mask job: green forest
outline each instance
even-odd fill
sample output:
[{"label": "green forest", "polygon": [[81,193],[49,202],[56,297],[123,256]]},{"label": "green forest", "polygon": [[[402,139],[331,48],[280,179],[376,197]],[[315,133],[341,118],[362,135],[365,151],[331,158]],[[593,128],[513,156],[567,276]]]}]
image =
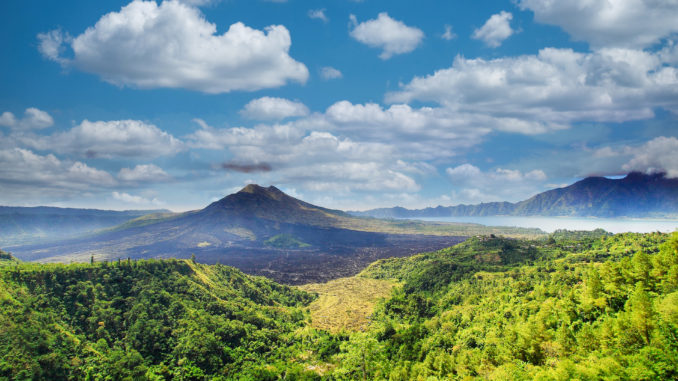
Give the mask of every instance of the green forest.
[{"label": "green forest", "polygon": [[537,379],[544,380],[665,380],[678,378],[678,233],[624,234],[612,235],[600,230],[592,232],[559,231],[536,241],[479,235],[451,248],[410,257],[376,261],[356,277],[391,281],[398,286],[375,307],[366,329],[351,331],[324,330],[313,327],[309,306],[318,295],[245,274],[228,266],[199,264],[189,260],[125,260],[68,265],[21,263],[2,251],[0,262],[0,379],[5,380],[377,380]]}]

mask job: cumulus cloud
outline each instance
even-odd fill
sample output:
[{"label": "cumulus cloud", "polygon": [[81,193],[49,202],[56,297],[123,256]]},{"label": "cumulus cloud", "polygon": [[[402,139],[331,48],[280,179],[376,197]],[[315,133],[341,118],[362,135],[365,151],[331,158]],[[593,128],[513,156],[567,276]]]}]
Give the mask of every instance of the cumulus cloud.
[{"label": "cumulus cloud", "polygon": [[54,122],[53,118],[46,112],[33,107],[25,109],[24,117],[18,120],[12,112],[3,112],[0,116],[0,125],[14,129],[26,130],[37,129],[43,129],[52,126]]},{"label": "cumulus cloud", "polygon": [[81,157],[92,158],[98,157],[103,158],[122,157],[135,158],[151,158],[155,157],[173,155],[184,149],[183,142],[155,126],[141,121],[133,120],[103,121],[91,122],[85,119],[82,123],[67,131],[57,133],[47,136],[22,136],[16,137],[20,142],[34,149],[43,150],[51,150],[58,153],[77,155]]},{"label": "cumulus cloud", "polygon": [[475,30],[471,38],[482,40],[489,46],[495,48],[500,46],[504,40],[511,36],[514,32],[510,25],[510,22],[513,17],[511,13],[504,11],[500,12],[500,13],[492,15],[481,28]]},{"label": "cumulus cloud", "polygon": [[578,53],[568,49],[544,48],[536,55],[526,55],[488,60],[457,57],[452,66],[425,77],[416,77],[410,82],[401,86],[401,90],[387,94],[386,100],[393,103],[417,100],[436,102],[450,110],[504,118],[514,118],[516,122],[513,127],[507,126],[506,130],[525,133],[539,133],[565,128],[576,121],[621,122],[650,118],[654,116],[653,108],[662,107],[674,113],[678,112],[678,69],[666,62],[671,54],[659,52],[655,53],[625,49],[603,49],[590,53]]},{"label": "cumulus cloud", "polygon": [[320,75],[324,80],[328,80],[342,78],[342,72],[337,69],[333,67],[322,67],[320,71]]},{"label": "cumulus cloud", "polygon": [[156,198],[150,199],[145,198],[141,196],[132,195],[128,193],[115,191],[111,193],[115,200],[128,204],[141,205],[146,205],[159,206],[165,204]]},{"label": "cumulus cloud", "polygon": [[122,168],[119,172],[117,176],[118,179],[125,182],[139,183],[160,182],[170,180],[171,178],[163,169],[153,164],[140,164],[142,165],[137,165],[133,168]]},{"label": "cumulus cloud", "polygon": [[[305,82],[309,76],[306,66],[292,59],[288,54],[291,43],[289,31],[282,25],[269,26],[263,31],[250,28],[240,22],[233,24],[224,34],[217,34],[216,25],[207,21],[197,8],[175,1],[164,1],[159,5],[154,1],[133,1],[119,11],[106,14],[93,26],[74,38],[67,37],[58,30],[38,35],[40,42],[39,50],[46,57],[67,66],[73,66],[83,71],[99,75],[104,81],[121,86],[133,86],[141,88],[182,88],[209,93],[223,93],[237,90],[252,91],[264,88],[280,87],[290,81]],[[73,57],[69,58],[63,55],[64,44],[71,48]]]},{"label": "cumulus cloud", "polygon": [[496,116],[455,110],[443,107],[428,107],[414,108],[406,104],[395,104],[385,109],[374,103],[360,104],[353,104],[347,101],[340,101],[329,107],[324,116],[326,128],[343,132],[362,140],[378,142],[387,141],[396,146],[402,151],[402,155],[410,159],[425,160],[455,156],[472,146],[478,144],[484,136],[495,130],[530,133],[542,132],[547,129],[542,123],[523,120],[508,116]]},{"label": "cumulus cloud", "polygon": [[473,203],[487,201],[502,201],[506,200],[517,201],[528,197],[542,190],[547,177],[543,170],[537,169],[525,172],[513,169],[497,168],[492,171],[484,171],[473,165],[467,163],[455,167],[446,169],[446,173],[457,189],[453,194],[454,198],[458,202]]},{"label": "cumulus cloud", "polygon": [[70,61],[62,56],[65,50],[65,45],[72,43],[72,37],[68,34],[59,29],[55,29],[46,33],[41,33],[37,35],[39,41],[38,50],[44,57],[61,64],[65,66]]},{"label": "cumulus cloud", "polygon": [[482,172],[479,168],[467,163],[453,168],[447,168],[446,171],[447,175],[454,181],[466,184],[466,183],[475,184],[481,183],[487,180],[488,178],[494,181],[501,181],[518,182],[530,180],[542,181],[546,179],[545,173],[541,170],[534,170],[524,173],[518,170],[505,169],[501,168],[497,168],[492,172]]},{"label": "cumulus cloud", "polygon": [[[551,178],[558,179],[557,181],[570,183],[572,178],[582,178],[590,176],[601,176],[622,175],[635,171],[649,174],[661,172],[665,172],[669,177],[678,178],[678,163],[675,153],[678,149],[678,138],[669,136],[660,136],[649,140],[632,143],[620,144],[611,143],[593,148],[583,146],[576,148],[568,146],[560,150],[549,150],[548,155],[542,155],[539,160],[541,168],[546,169]],[[526,158],[519,161],[517,165],[528,166],[533,164],[533,159]]]},{"label": "cumulus cloud", "polygon": [[282,98],[272,97],[263,97],[250,101],[239,113],[246,118],[260,120],[281,120],[290,117],[306,116],[309,112],[309,110],[303,103]]},{"label": "cumulus cloud", "polygon": [[544,0],[521,0],[517,3],[522,10],[528,9],[534,12],[536,21],[547,24],[559,26],[576,39],[589,42],[594,48],[609,47],[641,48],[655,44],[665,37],[678,32],[678,3],[673,0],[627,0],[605,1],[577,0],[560,1]]},{"label": "cumulus cloud", "polygon": [[678,178],[678,139],[674,137],[658,137],[636,148],[627,148],[626,151],[631,153],[631,159],[621,167],[626,171],[638,171],[648,173],[666,172],[667,176],[674,178]]},{"label": "cumulus cloud", "polygon": [[227,169],[248,173],[254,172],[263,163],[276,163],[267,176],[271,183],[282,184],[296,184],[307,189],[333,189],[338,192],[346,192],[368,190],[412,191],[419,189],[418,183],[406,172],[407,163],[397,160],[393,149],[382,143],[357,142],[347,138],[342,138],[328,132],[310,131],[296,123],[269,126],[261,125],[254,128],[238,128],[216,129],[203,123],[200,129],[189,136],[189,142],[192,146],[220,150],[227,149],[235,158],[228,163]]},{"label": "cumulus cloud", "polygon": [[402,173],[386,168],[382,164],[373,162],[336,162],[317,165],[303,165],[288,171],[286,180],[295,183],[302,183],[306,189],[318,192],[329,191],[340,193],[348,193],[354,191],[390,191],[413,192],[419,191],[420,187],[413,178]]},{"label": "cumulus cloud", "polygon": [[308,13],[309,18],[313,19],[317,19],[322,21],[325,23],[329,22],[328,18],[325,14],[325,9],[319,9],[315,10],[309,10]]},{"label": "cumulus cloud", "polygon": [[378,18],[359,23],[355,15],[351,15],[350,18],[353,28],[350,32],[350,36],[356,40],[371,47],[383,49],[379,57],[384,60],[391,58],[394,55],[408,53],[412,51],[420,44],[424,37],[424,33],[418,28],[407,26],[403,22],[392,19],[386,12],[378,13]]},{"label": "cumulus cloud", "polygon": [[0,150],[0,183],[3,189],[1,197],[5,200],[16,198],[24,201],[28,197],[65,197],[74,196],[90,190],[114,186],[117,181],[107,172],[93,168],[84,163],[77,161],[62,161],[52,154],[43,156],[26,149],[13,148]]},{"label": "cumulus cloud", "polygon": [[195,119],[193,120],[201,127],[188,136],[188,144],[193,148],[213,149],[218,150],[228,147],[235,147],[240,149],[247,150],[250,146],[254,147],[270,145],[273,148],[279,145],[287,145],[304,137],[304,133],[303,129],[295,128],[288,124],[282,125],[277,124],[272,126],[264,125],[257,126],[253,128],[237,127],[222,129],[217,129],[206,124],[203,120]]}]

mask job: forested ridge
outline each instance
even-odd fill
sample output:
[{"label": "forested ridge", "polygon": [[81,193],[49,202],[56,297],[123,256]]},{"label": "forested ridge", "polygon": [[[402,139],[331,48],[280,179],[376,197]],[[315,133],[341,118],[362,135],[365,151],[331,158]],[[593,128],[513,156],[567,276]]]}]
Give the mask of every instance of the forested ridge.
[{"label": "forested ridge", "polygon": [[252,379],[276,379],[270,374],[279,374],[278,367],[294,372],[294,365],[289,361],[292,355],[292,332],[305,324],[304,315],[300,308],[312,299],[311,295],[280,285],[261,277],[248,276],[233,268],[219,265],[209,266],[176,260],[144,260],[88,264],[54,265],[19,264],[2,266],[0,281],[0,379],[155,379],[202,380],[206,375],[230,378],[240,376]]},{"label": "forested ridge", "polygon": [[[585,237],[558,232],[542,243],[494,238],[478,238],[445,250],[409,258],[380,261],[365,271],[362,276],[398,279],[405,283],[375,314],[375,325],[370,333],[353,336],[345,347],[349,352],[361,346],[371,348],[365,368],[369,378],[414,379],[463,379],[469,377],[489,379],[603,379],[664,380],[678,378],[678,233],[669,240],[666,234],[622,234],[613,236]],[[351,374],[358,377],[360,372],[354,369]]]},{"label": "forested ridge", "polygon": [[221,265],[208,266],[180,260],[123,261],[69,265],[43,265],[19,263],[3,253],[0,270],[0,379],[142,379],[163,380],[242,379],[346,379],[436,380],[457,379],[606,379],[661,380],[678,378],[678,234],[608,234],[604,232],[576,233],[560,231],[540,240],[522,240],[480,235],[451,248],[410,257],[376,261],[358,277],[398,281],[390,297],[378,304],[365,331],[332,333],[312,328],[308,307],[314,295]]}]

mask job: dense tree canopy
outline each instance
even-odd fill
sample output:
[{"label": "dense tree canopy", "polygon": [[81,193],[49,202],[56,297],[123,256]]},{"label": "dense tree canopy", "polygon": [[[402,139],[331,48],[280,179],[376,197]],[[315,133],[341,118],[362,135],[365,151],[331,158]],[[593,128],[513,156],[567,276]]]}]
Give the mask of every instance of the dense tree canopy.
[{"label": "dense tree canopy", "polygon": [[637,234],[575,233],[560,231],[542,240],[522,240],[483,236],[437,252],[375,262],[358,276],[397,280],[401,286],[394,288],[391,296],[378,305],[366,331],[332,333],[311,328],[308,306],[315,296],[221,265],[209,266],[178,260],[123,261],[69,265],[42,265],[17,262],[4,252],[0,254],[0,369],[0,379],[183,380],[222,379],[262,380],[289,379],[406,379],[439,380],[472,378],[491,379],[607,379],[659,380],[678,378],[678,234]]}]

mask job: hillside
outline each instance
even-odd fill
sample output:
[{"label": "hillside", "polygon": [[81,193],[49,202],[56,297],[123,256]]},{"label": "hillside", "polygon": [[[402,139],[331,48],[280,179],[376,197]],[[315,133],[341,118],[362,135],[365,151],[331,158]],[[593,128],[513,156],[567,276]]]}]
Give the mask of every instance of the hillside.
[{"label": "hillside", "polygon": [[550,190],[536,195],[526,200],[515,203],[505,202],[493,202],[474,205],[462,205],[411,210],[400,207],[375,209],[362,212],[351,212],[355,215],[382,218],[446,217],[453,216],[495,216],[502,215],[525,216],[564,216],[607,217],[678,217],[678,179],[672,179],[663,174],[646,175],[634,172],[621,179],[611,179],[603,177],[588,177],[567,187]]},{"label": "hillside", "polygon": [[143,216],[97,234],[53,243],[13,247],[12,251],[21,260],[51,262],[88,262],[93,255],[96,260],[159,258],[188,258],[195,255],[200,262],[232,265],[250,274],[263,275],[287,284],[318,282],[354,275],[371,262],[380,258],[409,255],[450,246],[473,234],[515,233],[525,236],[537,236],[544,233],[536,229],[491,228],[475,225],[385,221],[369,218],[357,218],[340,211],[315,206],[287,195],[275,187],[263,187],[252,184],[209,205],[203,209],[180,214]]},{"label": "hillside", "polygon": [[18,263],[0,269],[0,378],[14,379],[267,380],[287,379],[322,380],[389,379],[451,380],[456,379],[580,379],[665,380],[678,378],[678,234],[618,234],[560,231],[538,241],[479,236],[449,248],[408,257],[377,261],[356,277],[303,287],[316,296],[220,265],[203,265],[181,260],[151,260],[62,265]]},{"label": "hillside", "polygon": [[378,261],[363,272],[362,277],[397,280],[403,284],[373,315],[373,323],[368,332],[351,336],[350,342],[342,346],[341,358],[357,360],[365,347],[363,365],[343,366],[336,372],[355,379],[364,374],[373,379],[581,379],[664,380],[678,378],[678,347],[675,340],[678,328],[678,232],[671,236],[655,233],[578,238],[564,233],[541,242],[491,238],[472,239],[452,248],[407,258]]},{"label": "hillside", "polygon": [[18,207],[0,206],[0,247],[35,243],[43,241],[62,239],[90,233],[100,229],[109,228],[142,216],[159,213],[168,213],[168,210],[139,210],[117,211],[90,209],[60,208],[54,207]]},{"label": "hillside", "polygon": [[17,264],[19,261],[11,255],[11,253],[6,252],[0,249],[0,266],[11,265]]},{"label": "hillside", "polygon": [[276,284],[264,278],[248,276],[232,268],[218,265],[210,266],[195,264],[190,261],[158,260],[68,265],[45,265],[23,264],[0,269],[0,378],[57,380],[70,379],[202,379],[206,376],[231,378],[272,379],[285,372],[291,375],[306,373],[301,365],[295,366],[293,359],[299,349],[289,346],[296,341],[289,336],[296,330],[306,325],[302,308],[313,298],[309,294]]}]

